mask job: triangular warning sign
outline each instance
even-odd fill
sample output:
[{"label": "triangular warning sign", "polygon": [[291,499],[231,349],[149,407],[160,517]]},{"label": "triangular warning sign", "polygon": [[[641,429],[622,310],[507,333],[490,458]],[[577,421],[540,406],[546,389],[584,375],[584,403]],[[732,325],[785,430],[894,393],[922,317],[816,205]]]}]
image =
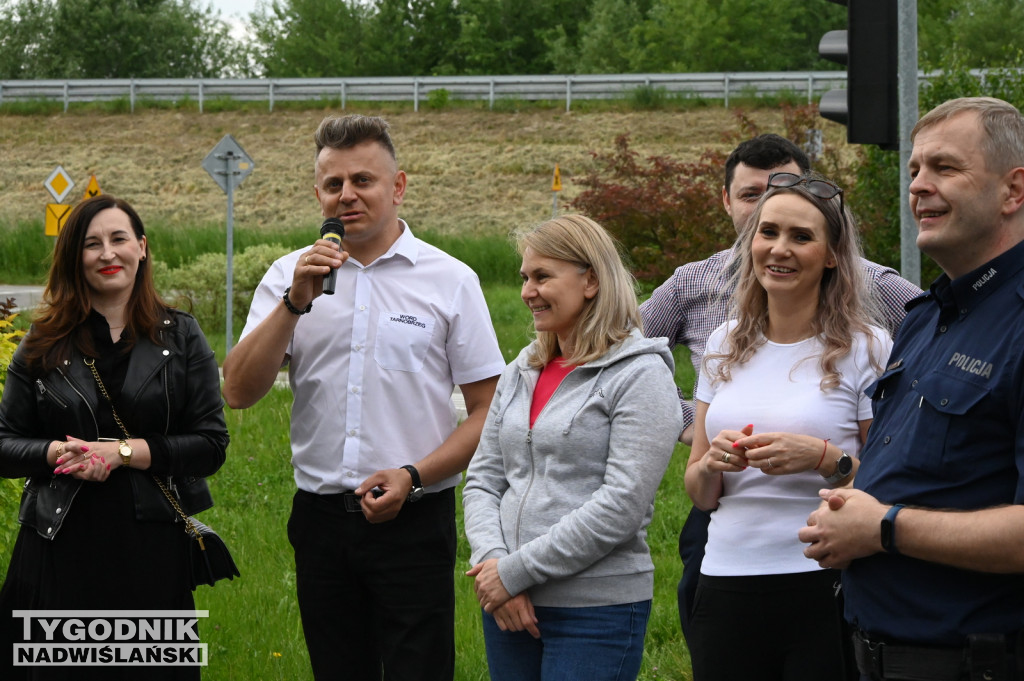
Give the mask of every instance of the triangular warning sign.
[{"label": "triangular warning sign", "polygon": [[102,192],[99,186],[95,175],[91,175],[90,179],[84,194],[84,199],[92,198],[101,194]]}]

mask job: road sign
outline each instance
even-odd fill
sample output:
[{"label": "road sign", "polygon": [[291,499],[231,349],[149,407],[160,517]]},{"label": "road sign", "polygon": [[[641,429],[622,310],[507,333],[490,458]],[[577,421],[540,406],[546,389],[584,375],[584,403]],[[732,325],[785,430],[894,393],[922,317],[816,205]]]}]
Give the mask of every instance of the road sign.
[{"label": "road sign", "polygon": [[238,187],[253,170],[254,163],[237,141],[230,134],[226,134],[209,153],[202,162],[202,166],[226,193],[230,193],[231,189]]},{"label": "road sign", "polygon": [[45,217],[44,232],[44,236],[57,236],[64,225],[71,211],[71,206],[63,204],[47,204]]},{"label": "road sign", "polygon": [[83,199],[87,199],[99,196],[102,192],[99,186],[95,175],[91,175],[90,180],[85,191]]},{"label": "road sign", "polygon": [[66,172],[59,164],[44,183],[45,187],[57,203],[61,203],[75,185],[74,182]]},{"label": "road sign", "polygon": [[253,170],[254,163],[241,146],[230,134],[226,134],[203,160],[202,166],[218,184],[227,195],[227,227],[226,262],[227,266],[226,283],[226,352],[230,351],[233,343],[232,321],[233,317],[233,233],[234,191]]}]

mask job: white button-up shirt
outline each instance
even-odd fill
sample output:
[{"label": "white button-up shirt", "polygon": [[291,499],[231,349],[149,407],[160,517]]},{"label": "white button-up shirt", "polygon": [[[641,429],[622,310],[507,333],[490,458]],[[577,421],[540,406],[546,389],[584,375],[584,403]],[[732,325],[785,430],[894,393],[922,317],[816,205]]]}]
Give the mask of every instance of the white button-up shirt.
[{"label": "white button-up shirt", "polygon": [[[302,490],[324,494],[352,490],[375,471],[416,462],[439,446],[457,426],[457,414],[451,398],[454,386],[497,376],[505,366],[476,274],[462,262],[414,237],[403,221],[403,233],[383,256],[365,266],[351,258],[339,269],[336,293],[315,298],[312,311],[300,319],[288,347],[290,384],[294,395],[290,433],[296,484]],[[276,260],[255,292],[242,338],[256,327],[278,304],[304,248]],[[426,489],[434,492],[458,484],[458,475]]]}]

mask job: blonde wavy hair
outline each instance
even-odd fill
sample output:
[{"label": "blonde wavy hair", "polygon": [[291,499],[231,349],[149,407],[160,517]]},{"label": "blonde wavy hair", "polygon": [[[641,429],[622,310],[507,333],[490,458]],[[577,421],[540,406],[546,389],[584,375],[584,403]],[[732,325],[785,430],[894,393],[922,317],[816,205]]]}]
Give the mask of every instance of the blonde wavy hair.
[{"label": "blonde wavy hair", "polygon": [[[580,365],[600,358],[613,346],[625,339],[633,328],[642,329],[642,321],[638,310],[636,281],[624,265],[616,242],[605,229],[588,217],[576,214],[556,217],[530,229],[514,231],[512,238],[520,255],[528,248],[538,255],[577,264],[583,272],[591,268],[598,282],[598,292],[593,298],[586,301],[570,335],[569,352],[563,359],[575,365]],[[527,359],[531,367],[541,368],[560,354],[557,336],[550,332],[536,332],[537,343]]]},{"label": "blonde wavy hair", "polygon": [[[884,325],[877,300],[867,287],[857,226],[850,211],[843,207],[840,194],[827,200],[810,193],[805,182],[791,187],[770,187],[761,198],[746,228],[734,247],[731,282],[733,286],[726,289],[734,291],[730,316],[738,322],[729,332],[725,352],[704,355],[705,366],[714,380],[730,381],[732,368],[747,362],[764,342],[768,321],[768,305],[767,294],[754,273],[751,251],[764,203],[776,194],[789,193],[801,196],[825,216],[828,252],[836,262],[836,267],[824,270],[820,286],[817,314],[814,320],[814,334],[820,337],[825,348],[819,358],[819,369],[822,375],[820,386],[822,391],[839,386],[841,374],[836,363],[850,352],[855,333],[863,334],[873,343],[874,336],[869,327]],[[870,352],[871,364],[878,372],[881,368],[875,359],[876,353]],[[825,179],[814,175],[805,175],[805,179]],[[720,360],[713,368],[709,361]]]}]

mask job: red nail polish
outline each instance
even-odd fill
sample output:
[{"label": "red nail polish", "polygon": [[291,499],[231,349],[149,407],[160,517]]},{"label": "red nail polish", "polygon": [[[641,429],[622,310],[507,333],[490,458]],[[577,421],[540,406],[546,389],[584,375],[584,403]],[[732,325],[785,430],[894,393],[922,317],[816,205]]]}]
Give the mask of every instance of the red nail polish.
[{"label": "red nail polish", "polygon": [[109,471],[110,469],[110,464],[107,464],[106,466],[106,470]]},{"label": "red nail polish", "polygon": [[732,445],[733,448],[739,448],[739,445],[735,442],[733,442]]},{"label": "red nail polish", "polygon": [[89,447],[88,446],[84,446],[81,448],[83,453],[85,453],[89,451]]},{"label": "red nail polish", "polygon": [[61,472],[65,474],[69,473],[71,469],[68,467],[69,468],[64,468]]},{"label": "red nail polish", "polygon": [[60,471],[60,466],[59,465],[54,469],[53,473],[57,475]]}]

